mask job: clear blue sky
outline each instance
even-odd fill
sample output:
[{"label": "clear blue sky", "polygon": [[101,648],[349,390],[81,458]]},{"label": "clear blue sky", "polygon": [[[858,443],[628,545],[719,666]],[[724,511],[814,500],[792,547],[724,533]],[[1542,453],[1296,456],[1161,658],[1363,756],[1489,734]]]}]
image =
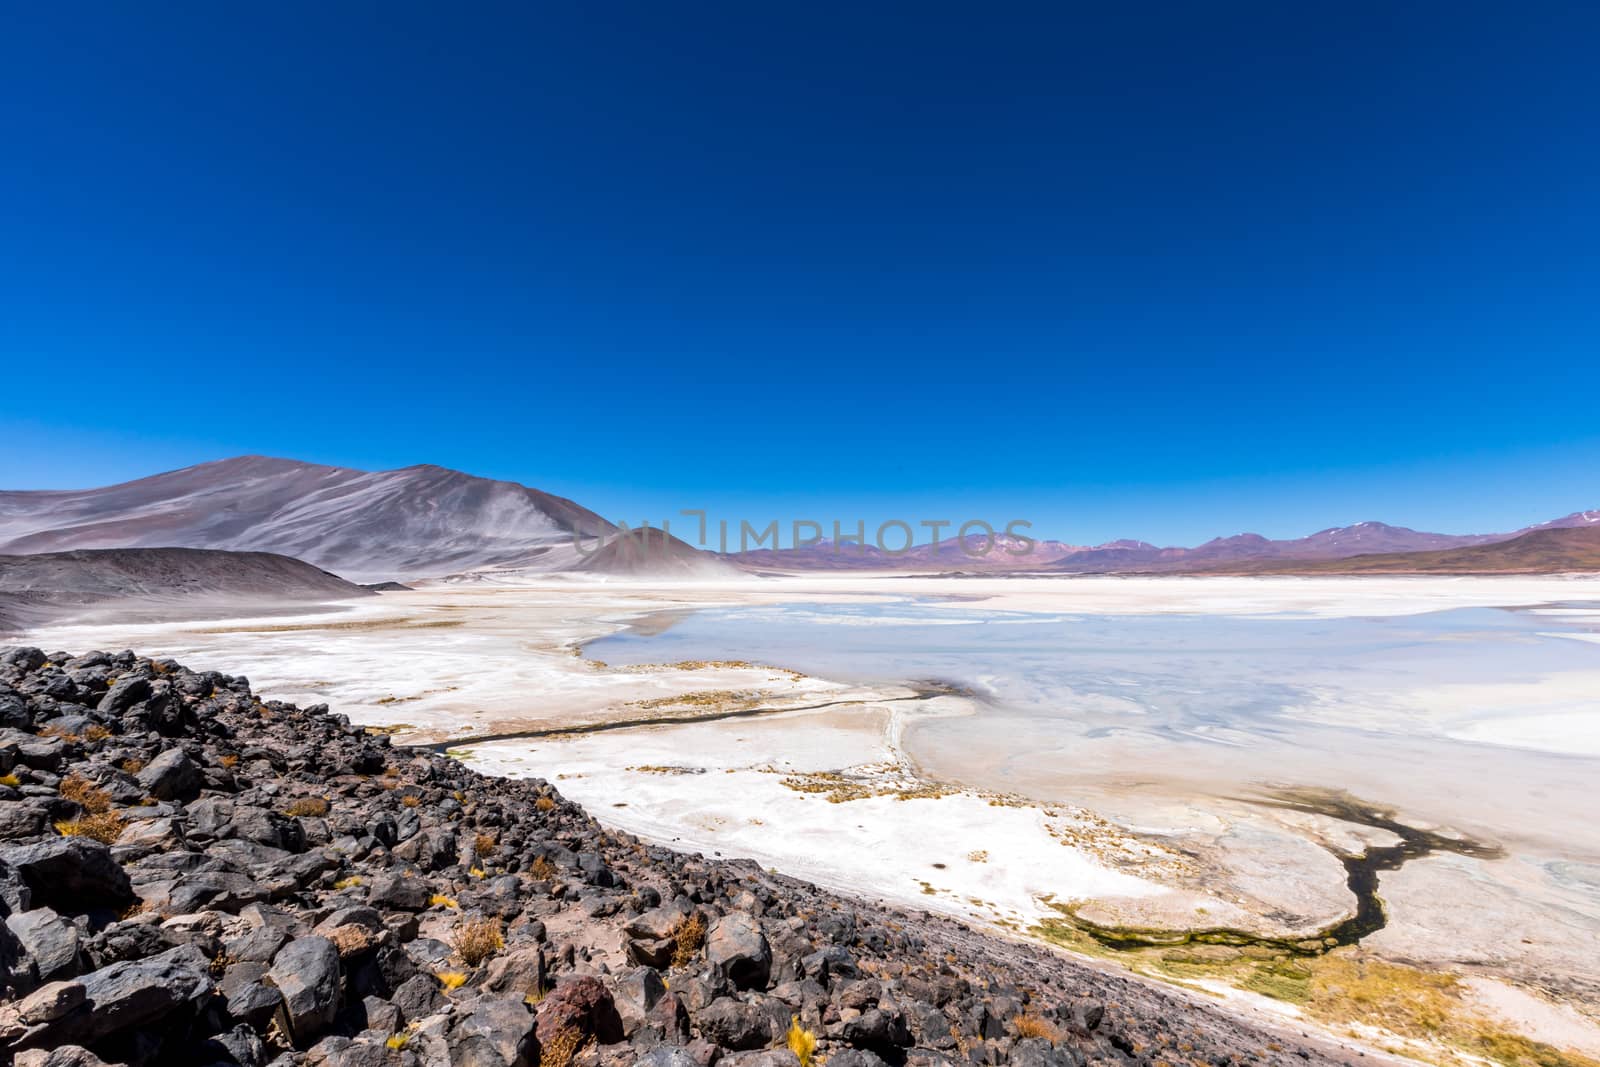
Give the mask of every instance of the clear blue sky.
[{"label": "clear blue sky", "polygon": [[1369,518],[1446,531],[1507,529],[1600,502],[1600,7],[1591,3],[1273,3],[1209,4],[482,4],[362,3],[13,5],[0,44],[0,487],[88,486],[247,451],[370,468],[432,462],[556,490],[620,519],[706,506],[728,517],[1029,518],[1038,532],[1082,542],[1128,535],[1181,544],[1248,528],[1279,536]]}]

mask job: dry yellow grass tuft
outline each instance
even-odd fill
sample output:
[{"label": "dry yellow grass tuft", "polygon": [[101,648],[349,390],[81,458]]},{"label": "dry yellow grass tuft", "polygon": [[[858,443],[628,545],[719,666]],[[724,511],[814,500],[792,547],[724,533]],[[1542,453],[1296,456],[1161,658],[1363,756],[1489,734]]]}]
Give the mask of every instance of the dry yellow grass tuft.
[{"label": "dry yellow grass tuft", "polygon": [[454,898],[441,894],[435,894],[430,897],[430,906],[444,907],[454,909],[459,909],[459,904]]},{"label": "dry yellow grass tuft", "polygon": [[8,773],[4,775],[0,775],[0,786],[4,786],[10,788],[18,788],[22,784],[20,779],[15,773]]},{"label": "dry yellow grass tuft", "polygon": [[672,966],[677,967],[685,966],[694,961],[705,941],[707,928],[703,918],[697,914],[691,914],[678,922],[671,933],[675,943]]},{"label": "dry yellow grass tuft", "polygon": [[791,1026],[786,1035],[786,1045],[799,1061],[800,1067],[811,1067],[816,1049],[817,1037],[815,1033],[801,1027],[798,1015],[792,1016]]},{"label": "dry yellow grass tuft", "polygon": [[325,816],[330,808],[329,801],[323,797],[301,797],[291,802],[285,810],[288,815],[298,817],[318,817]]},{"label": "dry yellow grass tuft", "polygon": [[539,1062],[540,1067],[569,1067],[582,1045],[582,1034],[574,1028],[566,1028],[558,1033],[542,1046]]},{"label": "dry yellow grass tuft", "polygon": [[474,852],[480,857],[485,857],[491,854],[497,846],[496,838],[488,833],[478,833],[474,838],[473,842]]},{"label": "dry yellow grass tuft", "polygon": [[231,769],[239,763],[240,757],[236,754],[225,754],[220,756],[218,761],[221,767],[225,769]]},{"label": "dry yellow grass tuft", "polygon": [[504,945],[500,919],[484,918],[464,922],[457,928],[453,940],[453,945],[457,953],[468,966],[476,967],[502,949]]},{"label": "dry yellow grass tuft", "polygon": [[413,794],[404,796],[401,801],[402,805],[407,808],[413,808],[418,807],[421,803],[421,797]]},{"label": "dry yellow grass tuft", "polygon": [[340,891],[359,886],[363,884],[363,879],[359,876],[353,875],[348,877],[338,880],[333,883],[333,890]]},{"label": "dry yellow grass tuft", "polygon": [[468,977],[464,972],[448,971],[442,971],[434,974],[446,991],[452,991],[464,985]]},{"label": "dry yellow grass tuft", "polygon": [[1037,1015],[1023,1015],[1015,1018],[1013,1022],[1020,1038],[1043,1038],[1055,1043],[1061,1040],[1063,1034],[1052,1022]]},{"label": "dry yellow grass tuft", "polygon": [[135,775],[144,768],[144,761],[136,758],[129,757],[124,759],[118,764],[118,768],[125,773],[131,775]]},{"label": "dry yellow grass tuft", "polygon": [[59,787],[59,792],[62,798],[75,802],[89,814],[100,814],[110,809],[110,795],[79,774],[70,774],[62,780]]},{"label": "dry yellow grass tuft", "polygon": [[105,844],[112,844],[119,838],[124,828],[124,819],[120,814],[112,812],[104,812],[96,814],[87,814],[78,819],[55,822],[54,827],[62,836],[83,836]]},{"label": "dry yellow grass tuft", "polygon": [[531,864],[527,870],[535,881],[552,881],[558,876],[558,868],[547,856],[539,856]]},{"label": "dry yellow grass tuft", "polygon": [[542,796],[536,799],[535,804],[536,809],[542,812],[548,812],[554,809],[557,805],[553,798],[546,796]]}]

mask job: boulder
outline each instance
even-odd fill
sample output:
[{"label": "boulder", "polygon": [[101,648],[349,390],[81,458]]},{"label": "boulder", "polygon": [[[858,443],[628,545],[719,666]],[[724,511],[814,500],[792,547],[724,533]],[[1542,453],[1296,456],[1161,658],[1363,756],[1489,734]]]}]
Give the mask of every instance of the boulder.
[{"label": "boulder", "polygon": [[339,1008],[341,985],[339,954],[333,942],[326,937],[310,935],[292,940],[277,953],[265,979],[282,994],[292,1036],[297,1045],[307,1046],[331,1026]]},{"label": "boulder", "polygon": [[135,899],[127,873],[116,863],[107,845],[81,837],[62,837],[31,845],[10,847],[0,851],[0,860],[17,872],[29,887],[37,904],[48,904],[69,912],[92,910],[96,908],[122,908]]},{"label": "boulder", "polygon": [[471,1001],[462,1009],[458,1010],[451,1034],[452,1040],[459,1043],[477,1037],[488,1043],[499,1058],[498,1062],[509,1067],[529,1067],[537,1061],[537,1043],[535,1037],[535,1020],[521,996],[481,996]]},{"label": "boulder", "polygon": [[770,977],[772,955],[768,942],[756,920],[741,911],[720,917],[711,927],[706,938],[706,959],[721,975],[740,989],[764,989]]},{"label": "boulder", "polygon": [[723,1048],[737,1051],[765,1048],[773,1039],[770,1016],[756,1006],[727,996],[714,1001],[700,1012],[695,1021],[704,1036]]},{"label": "boulder", "polygon": [[604,1044],[621,1038],[621,1026],[611,994],[600,980],[592,976],[581,976],[561,983],[539,1004],[537,1014],[537,1035],[541,1046],[566,1031],[573,1030],[586,1037],[592,1035]]},{"label": "boulder", "polygon": [[71,979],[80,971],[81,940],[78,928],[50,908],[46,907],[11,915],[5,923],[28,953],[36,968],[40,980]]}]

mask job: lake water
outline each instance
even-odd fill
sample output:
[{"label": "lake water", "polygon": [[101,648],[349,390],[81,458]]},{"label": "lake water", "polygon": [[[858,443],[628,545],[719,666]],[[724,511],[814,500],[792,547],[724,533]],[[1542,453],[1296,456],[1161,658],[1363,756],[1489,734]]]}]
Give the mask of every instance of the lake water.
[{"label": "lake water", "polygon": [[1471,608],[1400,617],[1332,618],[1012,613],[944,601],[904,601],[874,605],[796,604],[703,610],[590,643],[587,655],[616,664],[742,658],[836,679],[863,682],[944,681],[974,693],[974,714],[914,721],[903,738],[906,752],[928,775],[970,786],[1089,806],[1135,824],[1200,796],[1236,797],[1283,785],[1341,789],[1407,817],[1553,856],[1600,860],[1593,782],[1600,780],[1600,643],[1594,643],[1597,618],[1581,606],[1538,611]]}]

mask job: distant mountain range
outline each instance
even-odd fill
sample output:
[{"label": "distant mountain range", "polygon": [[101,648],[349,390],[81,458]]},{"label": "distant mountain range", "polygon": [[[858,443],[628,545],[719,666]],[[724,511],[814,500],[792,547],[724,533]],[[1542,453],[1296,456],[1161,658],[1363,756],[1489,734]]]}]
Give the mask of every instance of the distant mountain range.
[{"label": "distant mountain range", "polygon": [[1600,570],[1600,525],[1539,528],[1504,541],[1436,551],[1366,554],[1334,560],[1261,560],[1216,566],[1201,573],[1264,574],[1274,573],[1371,575],[1379,574],[1543,574]]},{"label": "distant mountain range", "polygon": [[618,537],[618,527],[573,501],[512,482],[491,480],[428,464],[375,473],[255,455],[207,463],[108,487],[84,490],[0,492],[0,553],[37,553],[110,548],[175,547],[273,553],[296,558],[355,582],[436,578],[471,572],[546,573],[564,571],[627,575],[725,577],[740,573],[859,571],[993,573],[1157,573],[1295,569],[1277,564],[1316,563],[1417,552],[1436,553],[1500,544],[1536,531],[1600,529],[1600,511],[1583,511],[1507,533],[1462,535],[1423,532],[1373,521],[1328,528],[1298,539],[1273,540],[1251,532],[1218,538],[1194,547],[1162,547],[1132,539],[1091,546],[996,536],[987,554],[977,555],[983,537],[949,538],[896,555],[870,546],[831,543],[717,555],[651,529],[645,539]]},{"label": "distant mountain range", "polygon": [[571,570],[688,575],[732,573],[718,558],[653,530],[645,542],[615,542],[587,556],[574,545],[575,531],[589,550],[616,532],[612,523],[572,501],[511,482],[486,479],[428,464],[375,473],[257,455],[202,464],[109,487],[85,490],[0,492],[0,554],[132,547],[180,547],[270,552],[295,557],[357,582],[437,577],[490,567],[539,572]]},{"label": "distant mountain range", "polygon": [[[1054,541],[1038,541],[1030,552],[1012,552],[1022,547],[1013,539],[1000,538],[984,556],[965,552],[955,537],[897,555],[869,546],[823,543],[798,549],[762,550],[729,555],[739,565],[758,572],[798,572],[845,570],[883,570],[903,572],[948,571],[983,573],[1166,573],[1222,570],[1233,564],[1278,561],[1332,561],[1367,555],[1441,551],[1495,544],[1538,530],[1600,528],[1600,511],[1584,511],[1508,533],[1457,535],[1424,532],[1370,521],[1342,527],[1332,527],[1298,539],[1272,540],[1252,532],[1217,538],[1195,547],[1161,547],[1138,540],[1119,540],[1095,546],[1076,546]],[[974,553],[981,548],[981,537],[968,538]]]}]

